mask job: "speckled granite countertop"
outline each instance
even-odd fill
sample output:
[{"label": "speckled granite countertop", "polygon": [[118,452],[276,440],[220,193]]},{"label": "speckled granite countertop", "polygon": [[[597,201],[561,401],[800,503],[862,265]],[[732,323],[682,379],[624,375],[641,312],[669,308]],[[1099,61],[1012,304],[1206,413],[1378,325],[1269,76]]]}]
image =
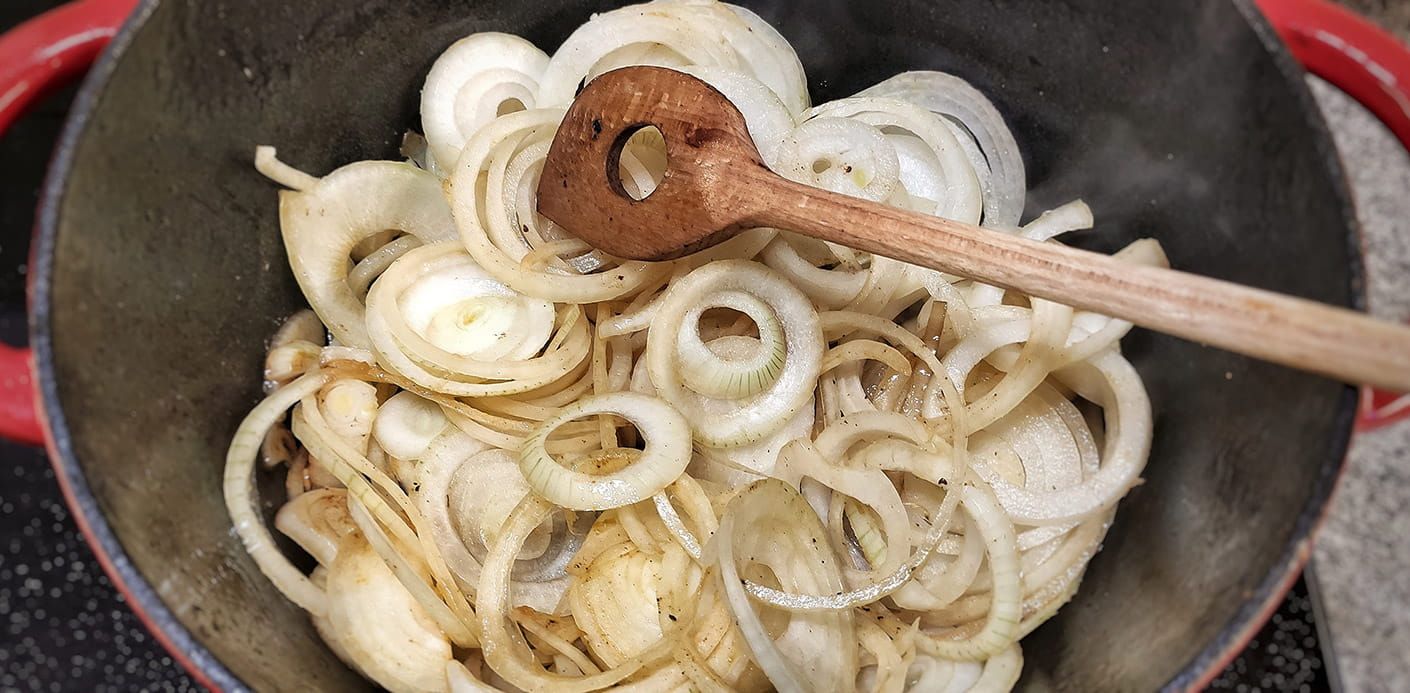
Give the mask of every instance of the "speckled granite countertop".
[{"label": "speckled granite countertop", "polygon": [[[1353,442],[1347,467],[1328,519],[1316,542],[1312,567],[1322,606],[1321,624],[1333,651],[1344,691],[1410,691],[1410,420],[1395,425],[1359,434]],[[1363,227],[1370,309],[1375,315],[1400,320],[1410,319],[1410,182],[1410,158],[1392,135],[1349,98],[1314,79],[1314,92],[1322,106],[1344,160]],[[1347,4],[1410,43],[1410,4],[1402,0],[1342,0]]]},{"label": "speckled granite countertop", "polygon": [[[1387,427],[1358,434],[1353,441],[1346,470],[1327,521],[1316,541],[1312,569],[1321,598],[1323,626],[1334,652],[1344,691],[1410,691],[1410,419]],[[1401,320],[1410,319],[1410,185],[1410,157],[1390,133],[1344,94],[1314,80],[1313,89],[1326,115],[1343,158],[1363,226],[1370,309],[1379,316]],[[1397,13],[1410,25],[1409,4],[1397,6]]]}]

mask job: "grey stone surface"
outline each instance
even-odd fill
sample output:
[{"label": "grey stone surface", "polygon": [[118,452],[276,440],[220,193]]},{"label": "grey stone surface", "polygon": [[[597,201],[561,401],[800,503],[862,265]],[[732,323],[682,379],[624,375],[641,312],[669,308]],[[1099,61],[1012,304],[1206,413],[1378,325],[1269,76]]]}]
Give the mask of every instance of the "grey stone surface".
[{"label": "grey stone surface", "polygon": [[[1324,608],[1324,621],[1346,691],[1410,691],[1410,420],[1387,427],[1359,434],[1353,442],[1346,471],[1314,550],[1314,567]],[[1326,115],[1347,170],[1363,228],[1370,308],[1377,316],[1400,320],[1410,319],[1410,156],[1394,137],[1352,99],[1312,77],[1313,90]]]}]

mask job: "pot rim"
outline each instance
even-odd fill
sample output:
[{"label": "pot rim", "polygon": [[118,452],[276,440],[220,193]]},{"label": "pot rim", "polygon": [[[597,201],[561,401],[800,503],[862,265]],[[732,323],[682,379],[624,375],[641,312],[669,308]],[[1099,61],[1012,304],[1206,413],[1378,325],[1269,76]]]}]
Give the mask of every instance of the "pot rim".
[{"label": "pot rim", "polygon": [[[51,327],[53,265],[60,211],[79,141],[120,58],[162,0],[142,0],[87,75],[71,107],[44,184],[37,231],[31,261],[29,328],[40,404],[39,415],[48,454],[66,502],[98,562],[143,624],[192,677],[211,691],[244,691],[249,689],[182,624],[127,555],[88,484],[76,455],[68,423],[59,401]],[[1341,394],[1332,438],[1310,499],[1299,512],[1289,540],[1276,563],[1224,625],[1216,636],[1162,688],[1167,691],[1203,689],[1208,686],[1251,641],[1282,601],[1309,559],[1314,535],[1325,521],[1334,491],[1345,468],[1357,403],[1357,389],[1348,386]],[[1235,6],[1254,31],[1298,99],[1311,142],[1336,181],[1330,191],[1342,212],[1352,253],[1348,269],[1352,308],[1365,310],[1362,233],[1342,164],[1323,116],[1304,80],[1304,72],[1251,0],[1234,0]]]}]

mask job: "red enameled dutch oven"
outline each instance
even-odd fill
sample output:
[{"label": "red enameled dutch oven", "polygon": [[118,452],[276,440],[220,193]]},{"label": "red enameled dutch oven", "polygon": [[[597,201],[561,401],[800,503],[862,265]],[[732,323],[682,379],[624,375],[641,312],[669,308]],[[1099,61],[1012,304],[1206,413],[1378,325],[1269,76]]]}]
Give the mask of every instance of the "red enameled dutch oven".
[{"label": "red enameled dutch oven", "polygon": [[[77,98],[47,185],[32,265],[31,330],[34,352],[0,348],[0,436],[46,445],[76,519],[109,574],[154,633],[199,680],[213,688],[345,690],[367,686],[324,648],[302,614],[267,585],[232,535],[219,492],[224,447],[241,416],[258,399],[263,342],[300,301],[279,243],[274,192],[250,167],[255,144],[277,144],[286,159],[317,172],[357,159],[394,156],[400,132],[417,125],[416,95],[430,61],[456,38],[477,30],[513,30],[550,49],[605,2],[554,0],[533,3],[427,0],[397,2],[129,0],[76,0],[0,36],[0,133],[47,91],[96,66]],[[1323,0],[1156,3],[886,0],[882,2],[746,0],[796,45],[819,100],[845,95],[899,70],[931,68],[957,72],[991,96],[1013,126],[1029,165],[1032,210],[1083,196],[1095,209],[1100,227],[1083,242],[1107,251],[1139,236],[1157,236],[1181,269],[1335,303],[1360,305],[1362,284],[1356,223],[1334,149],[1291,56],[1356,97],[1410,145],[1410,57],[1396,40]],[[1124,347],[1147,381],[1156,411],[1156,439],[1144,485],[1130,493],[1076,600],[1025,642],[1025,686],[1098,691],[1201,687],[1220,671],[1264,621],[1299,573],[1343,462],[1357,397],[1349,387],[1139,330]],[[1365,393],[1361,425],[1377,425],[1398,414],[1393,395]]]}]

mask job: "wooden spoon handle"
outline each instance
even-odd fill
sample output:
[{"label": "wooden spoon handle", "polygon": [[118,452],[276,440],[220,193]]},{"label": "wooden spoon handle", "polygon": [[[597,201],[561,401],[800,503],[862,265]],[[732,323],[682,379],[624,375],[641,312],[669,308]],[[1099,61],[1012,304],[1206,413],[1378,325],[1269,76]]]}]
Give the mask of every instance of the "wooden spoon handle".
[{"label": "wooden spoon handle", "polygon": [[752,200],[763,200],[753,221],[759,225],[791,229],[815,237],[1121,319],[1171,335],[1350,382],[1410,391],[1410,329],[1342,308],[1164,268],[1130,265],[1107,256],[1052,243],[1044,243],[828,192],[783,179],[761,167],[740,167],[729,188],[737,203],[750,207]]}]

